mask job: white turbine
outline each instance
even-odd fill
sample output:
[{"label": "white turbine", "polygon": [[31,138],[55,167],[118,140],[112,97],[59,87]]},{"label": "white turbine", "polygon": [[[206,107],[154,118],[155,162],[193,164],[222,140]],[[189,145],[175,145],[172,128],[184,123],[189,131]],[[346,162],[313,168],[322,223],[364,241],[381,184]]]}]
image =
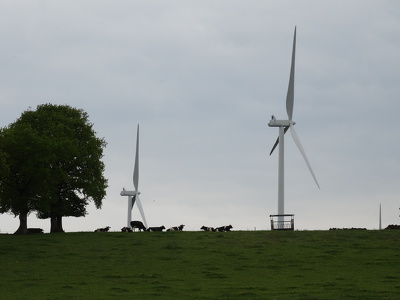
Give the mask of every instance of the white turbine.
[{"label": "white turbine", "polygon": [[142,217],[144,225],[147,229],[147,222],[144,213],[142,205],[139,197],[140,193],[138,190],[139,176],[139,125],[138,123],[137,130],[136,153],[135,158],[135,162],[133,176],[133,182],[135,190],[133,191],[127,191],[124,187],[120,194],[122,196],[128,196],[128,206],[127,225],[130,229],[130,226],[132,211],[134,204],[136,203]]},{"label": "white turbine", "polygon": [[295,26],[294,34],[292,54],[291,66],[289,82],[286,101],[286,107],[288,118],[288,120],[277,120],[273,115],[267,126],[274,127],[279,127],[279,136],[274,145],[270,153],[270,156],[279,143],[279,150],[278,193],[278,214],[283,216],[284,212],[284,135],[289,128],[293,139],[305,161],[319,189],[320,188],[317,180],[311,167],[301,143],[299,138],[294,128],[295,123],[292,119],[294,102],[294,84],[295,62],[296,38],[296,28]]}]

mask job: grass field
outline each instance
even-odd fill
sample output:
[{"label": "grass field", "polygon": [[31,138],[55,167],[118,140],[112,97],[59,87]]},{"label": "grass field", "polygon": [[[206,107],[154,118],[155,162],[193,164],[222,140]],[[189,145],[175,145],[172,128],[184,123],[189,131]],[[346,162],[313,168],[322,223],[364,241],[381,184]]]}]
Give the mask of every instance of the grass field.
[{"label": "grass field", "polygon": [[31,235],[26,236],[0,235],[0,299],[292,299],[400,299],[400,231],[368,231],[343,230],[339,231],[296,231],[290,232],[256,231],[245,231],[218,233],[208,232],[75,233]]}]

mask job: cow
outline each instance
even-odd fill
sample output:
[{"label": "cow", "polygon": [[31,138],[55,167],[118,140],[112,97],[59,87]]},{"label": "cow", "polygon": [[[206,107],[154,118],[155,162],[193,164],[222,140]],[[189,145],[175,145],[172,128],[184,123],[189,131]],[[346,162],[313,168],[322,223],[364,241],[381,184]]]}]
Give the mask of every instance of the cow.
[{"label": "cow", "polygon": [[27,228],[27,233],[30,234],[38,234],[43,233],[43,229],[39,228]]},{"label": "cow", "polygon": [[225,226],[221,226],[223,227],[219,227],[215,228],[215,231],[218,232],[224,232],[225,230]]},{"label": "cow", "polygon": [[177,227],[171,227],[168,229],[166,230],[169,231],[182,231],[184,226],[186,225],[181,225]]},{"label": "cow", "polygon": [[99,228],[94,231],[95,232],[108,232],[110,228],[108,225],[107,227],[103,228]]},{"label": "cow", "polygon": [[140,232],[141,230],[146,231],[146,227],[144,225],[141,221],[131,221],[130,224],[134,232],[136,228],[138,228]]},{"label": "cow", "polygon": [[209,227],[203,226],[199,229],[206,231],[213,231],[214,233],[215,229],[213,227]]},{"label": "cow", "polygon": [[121,230],[121,232],[132,232],[132,229],[128,227],[123,227]]},{"label": "cow", "polygon": [[159,226],[161,227],[149,227],[146,231],[154,232],[157,231],[162,231],[166,228],[163,226]]},{"label": "cow", "polygon": [[400,225],[393,224],[391,224],[389,225],[384,229],[396,230],[399,230],[400,229]]},{"label": "cow", "polygon": [[232,225],[228,225],[227,227],[226,225],[224,230],[226,231],[230,231],[233,227]]}]

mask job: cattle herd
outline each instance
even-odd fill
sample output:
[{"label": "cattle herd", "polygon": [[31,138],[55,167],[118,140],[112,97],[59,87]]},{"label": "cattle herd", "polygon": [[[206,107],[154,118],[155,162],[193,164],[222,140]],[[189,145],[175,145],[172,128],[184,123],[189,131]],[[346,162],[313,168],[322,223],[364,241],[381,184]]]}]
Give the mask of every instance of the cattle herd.
[{"label": "cattle herd", "polygon": [[[147,229],[141,221],[131,221],[130,223],[131,227],[124,227],[120,230],[123,232],[133,232],[137,229],[140,231],[158,232],[162,232],[165,228],[165,226],[153,227],[148,227]],[[203,226],[199,229],[206,231],[217,232],[225,232],[229,231],[233,228],[232,224],[227,226],[223,226],[214,228],[215,227],[211,227]],[[179,225],[181,226],[171,227],[166,230],[167,231],[182,231],[185,225]],[[99,228],[94,231],[95,232],[108,232],[110,228],[108,225],[107,227],[103,228]]]},{"label": "cattle herd", "polygon": [[[130,223],[131,227],[124,227],[120,230],[123,232],[133,232],[137,229],[140,231],[161,232],[165,229],[167,229],[163,226],[157,227],[148,227],[147,229],[141,221],[131,221]],[[229,231],[233,228],[232,224],[227,226],[216,227],[212,227],[202,226],[200,229],[204,231],[217,232],[225,232]],[[43,233],[43,229],[39,228],[28,228],[27,230],[28,234],[34,234]],[[331,228],[328,230],[368,230],[365,228],[355,228]],[[182,231],[185,225],[181,225],[179,226],[169,228],[165,231]],[[108,232],[111,227],[107,226],[103,228],[98,228],[93,232]],[[389,225],[384,229],[391,229],[400,230],[400,225]]]},{"label": "cattle herd", "polygon": [[[120,230],[123,232],[133,232],[137,229],[140,231],[158,232],[162,232],[165,228],[164,226],[156,227],[148,227],[147,229],[141,221],[131,221],[130,223],[131,227],[124,227]],[[229,232],[233,228],[232,224],[227,226],[216,227],[212,227],[202,226],[200,229],[204,231],[217,232]],[[43,233],[43,229],[39,228],[28,228],[27,230],[28,234],[32,234]],[[365,228],[355,228],[331,228],[328,230],[368,230]],[[185,225],[181,225],[179,226],[169,228],[165,231],[182,231]],[[103,228],[98,228],[93,232],[108,232],[111,227],[107,226]],[[400,225],[389,225],[384,229],[393,229],[400,230]]]}]

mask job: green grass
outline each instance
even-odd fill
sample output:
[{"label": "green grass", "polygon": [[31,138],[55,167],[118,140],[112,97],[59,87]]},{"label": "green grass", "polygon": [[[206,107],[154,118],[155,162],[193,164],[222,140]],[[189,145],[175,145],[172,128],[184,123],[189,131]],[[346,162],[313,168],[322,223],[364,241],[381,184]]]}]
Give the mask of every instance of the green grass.
[{"label": "green grass", "polygon": [[197,299],[400,299],[400,231],[349,231],[305,231],[283,232],[259,231],[215,233],[211,232],[77,233],[33,235],[26,236],[0,235],[0,299]]}]

